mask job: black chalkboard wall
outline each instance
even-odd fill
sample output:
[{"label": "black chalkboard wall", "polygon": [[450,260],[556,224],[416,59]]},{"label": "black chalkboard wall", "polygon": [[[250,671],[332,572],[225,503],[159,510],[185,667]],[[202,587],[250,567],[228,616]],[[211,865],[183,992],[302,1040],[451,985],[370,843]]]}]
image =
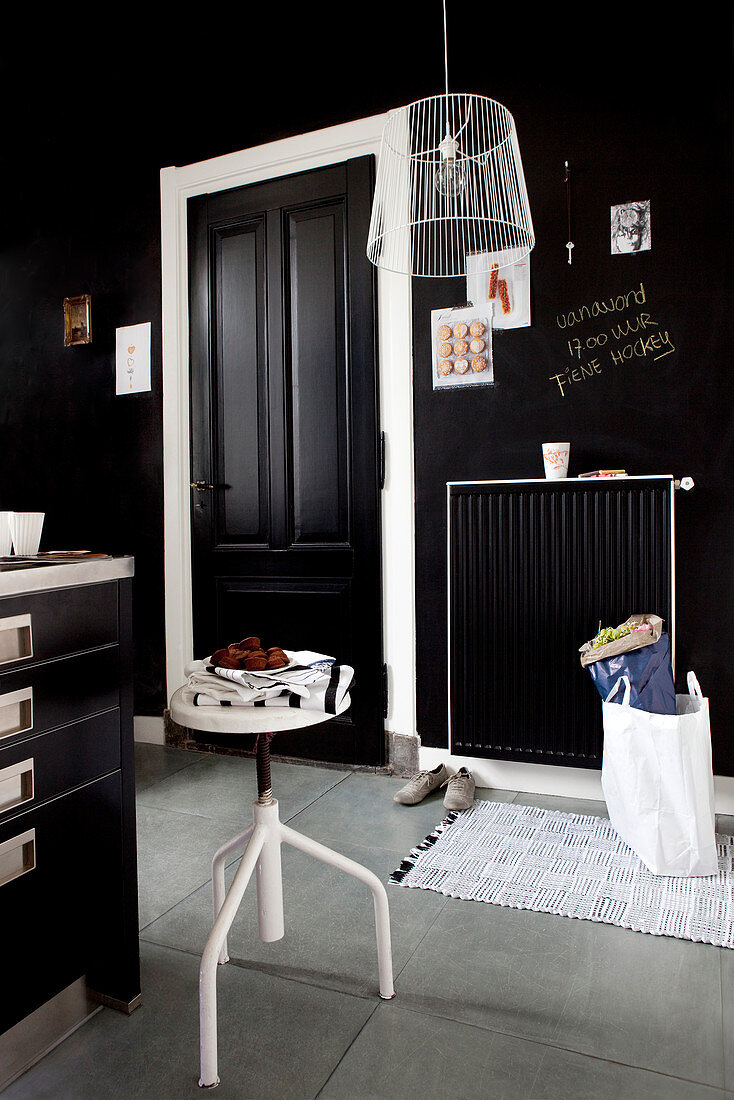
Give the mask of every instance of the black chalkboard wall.
[{"label": "black chalkboard wall", "polygon": [[[427,744],[445,738],[444,485],[447,479],[520,477],[540,473],[539,444],[551,435],[572,440],[572,472],[617,460],[632,472],[691,474],[697,488],[678,497],[678,669],[695,668],[712,702],[717,771],[734,775],[732,647],[734,537],[731,277],[731,14],[722,10],[701,19],[677,19],[646,6],[591,19],[588,4],[545,7],[506,23],[501,6],[448,0],[450,88],[490,95],[509,107],[516,119],[538,241],[532,256],[533,327],[495,337],[495,389],[433,395],[427,325],[431,308],[464,300],[463,283],[414,280],[417,615],[419,731]],[[136,714],[161,715],[166,702],[163,602],[163,469],[159,171],[378,113],[444,90],[441,0],[401,4],[374,0],[345,36],[343,4],[290,8],[283,28],[264,5],[185,21],[174,35],[148,26],[133,46],[90,15],[78,36],[57,32],[32,10],[33,25],[5,35],[10,46],[0,60],[6,166],[0,181],[0,416],[3,468],[0,508],[46,510],[45,547],[88,547],[135,554]],[[670,337],[676,352],[656,362],[636,357],[561,390],[550,378],[572,364],[557,316],[644,285],[644,309]],[[152,392],[123,398],[114,397],[114,327],[148,320],[153,326]],[[645,199],[652,201],[652,251],[640,256],[609,256],[609,204]],[[93,345],[63,348],[61,303],[64,295],[93,294]],[[567,265],[564,160],[573,172],[573,266]],[[605,327],[586,321],[573,332],[587,339]]]},{"label": "black chalkboard wall", "polygon": [[[645,103],[599,98],[597,88],[585,105],[542,101],[515,115],[537,238],[531,258],[532,326],[493,335],[495,386],[434,392],[431,378],[430,311],[465,301],[465,281],[413,279],[418,727],[424,745],[446,745],[446,684],[436,670],[446,668],[445,481],[542,477],[541,441],[571,441],[571,475],[602,467],[621,467],[634,474],[691,475],[696,488],[676,494],[677,688],[685,691],[685,672],[692,667],[710,696],[716,772],[733,775],[734,649],[730,643],[734,610],[734,395],[729,214],[731,200],[730,121],[715,98],[707,101],[712,110],[702,118],[700,99],[663,96],[660,88],[648,87]],[[653,248],[637,254],[610,255],[610,205],[650,199]],[[568,265],[565,160],[571,165],[572,265]]]}]

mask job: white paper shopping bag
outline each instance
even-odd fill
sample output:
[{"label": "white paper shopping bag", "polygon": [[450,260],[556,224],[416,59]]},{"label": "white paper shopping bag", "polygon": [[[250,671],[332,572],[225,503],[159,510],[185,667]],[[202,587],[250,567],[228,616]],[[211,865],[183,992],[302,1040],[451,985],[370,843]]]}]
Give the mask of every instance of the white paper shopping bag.
[{"label": "white paper shopping bag", "polygon": [[[688,674],[689,695],[676,695],[676,715],[655,714],[629,706],[630,686],[627,677],[621,677],[603,704],[604,749],[601,781],[611,823],[617,832],[655,875],[702,876],[717,873],[718,863],[715,836],[714,796],[708,700],[703,697],[694,672]],[[625,687],[621,703],[611,701],[620,687]]]}]

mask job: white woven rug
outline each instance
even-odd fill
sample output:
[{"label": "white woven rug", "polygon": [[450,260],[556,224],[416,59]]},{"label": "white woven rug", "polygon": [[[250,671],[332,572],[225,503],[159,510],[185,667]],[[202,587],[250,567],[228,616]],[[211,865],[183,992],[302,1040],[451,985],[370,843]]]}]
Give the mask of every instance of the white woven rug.
[{"label": "white woven rug", "polygon": [[478,801],[468,811],[454,811],[407,857],[389,879],[391,884],[436,891],[447,896],[607,923],[638,931],[734,948],[734,837],[718,835],[719,873],[708,877],[686,878],[653,876],[605,818],[564,813],[509,803]]}]

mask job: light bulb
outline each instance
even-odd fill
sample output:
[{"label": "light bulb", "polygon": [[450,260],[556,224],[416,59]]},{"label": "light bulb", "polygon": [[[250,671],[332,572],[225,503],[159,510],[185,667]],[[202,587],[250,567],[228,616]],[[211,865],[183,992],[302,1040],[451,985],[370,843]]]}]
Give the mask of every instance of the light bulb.
[{"label": "light bulb", "polygon": [[464,189],[465,183],[464,169],[462,164],[452,158],[443,161],[436,173],[435,186],[440,193],[448,197],[455,197]]},{"label": "light bulb", "polygon": [[451,136],[447,129],[446,134],[439,147],[442,160],[435,177],[435,186],[440,193],[448,197],[456,197],[465,187],[465,173],[463,164],[457,158],[458,144]]}]

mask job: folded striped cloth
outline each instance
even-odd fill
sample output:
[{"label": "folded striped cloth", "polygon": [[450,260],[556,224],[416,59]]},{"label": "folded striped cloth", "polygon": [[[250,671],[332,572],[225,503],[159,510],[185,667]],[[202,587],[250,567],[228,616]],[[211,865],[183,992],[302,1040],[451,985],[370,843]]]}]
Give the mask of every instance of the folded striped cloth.
[{"label": "folded striped cloth", "polygon": [[[273,706],[322,711],[327,714],[336,714],[342,706],[354,680],[354,670],[350,666],[337,664],[333,659],[320,655],[285,651],[292,663],[284,669],[263,673],[226,669],[214,666],[207,661],[194,662],[187,667],[188,679],[183,700],[195,706]],[[306,665],[301,662],[300,657],[318,657],[316,662]]]}]

